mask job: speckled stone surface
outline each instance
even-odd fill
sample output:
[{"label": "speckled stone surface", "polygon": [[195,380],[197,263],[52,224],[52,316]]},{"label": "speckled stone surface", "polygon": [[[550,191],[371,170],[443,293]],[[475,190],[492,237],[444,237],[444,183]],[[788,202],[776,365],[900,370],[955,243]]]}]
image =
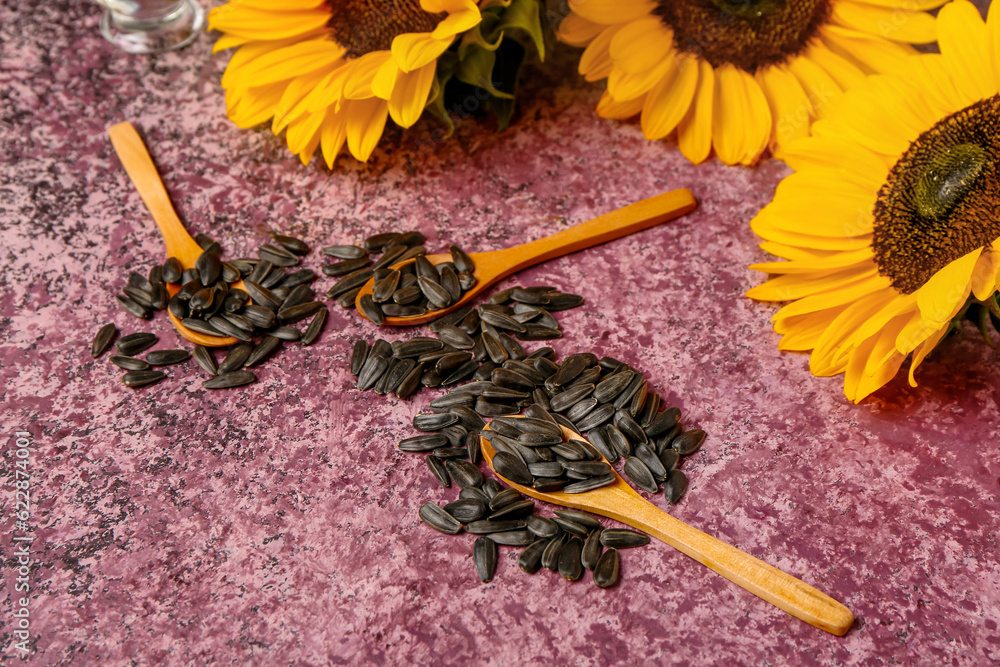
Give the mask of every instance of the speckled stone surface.
[{"label": "speckled stone surface", "polygon": [[[14,550],[14,431],[32,433],[31,662],[44,665],[361,664],[987,665],[1000,663],[1000,508],[1000,357],[970,329],[946,341],[921,368],[916,390],[901,377],[859,407],[844,400],[841,378],[812,378],[804,355],[779,354],[769,320],[774,308],[740,296],[762,278],[745,267],[764,258],[747,224],[788,170],[773,160],[754,170],[687,164],[671,143],[646,143],[636,126],[602,121],[591,112],[600,90],[577,80],[568,51],[545,77],[529,83],[520,119],[503,135],[466,120],[450,142],[435,145],[430,121],[408,133],[390,132],[368,167],[341,157],[333,174],[315,162],[304,169],[267,130],[239,131],[225,119],[219,80],[226,57],[211,57],[207,38],[181,53],[146,59],[117,53],[98,36],[95,6],[64,1],[34,4],[0,1],[0,410],[4,446],[0,507],[3,553],[1,663],[22,664],[13,638]],[[123,314],[110,298],[131,269],[163,260],[157,231],[111,150],[105,129],[127,118],[146,136],[177,208],[191,228],[210,232],[236,257],[258,247],[263,225],[303,236],[314,248],[396,228],[419,228],[434,249],[451,240],[469,248],[492,249],[529,240],[667,189],[689,186],[702,203],[698,211],[667,225],[541,266],[503,284],[549,284],[584,294],[587,306],[560,315],[567,336],[553,345],[561,355],[587,350],[620,358],[644,370],[655,388],[710,435],[703,449],[686,464],[691,488],[672,514],[798,576],[850,606],[858,620],[846,638],[835,638],[786,615],[660,543],[623,554],[622,583],[610,590],[517,570],[515,551],[503,547],[496,580],[482,586],[471,565],[471,537],[438,535],[417,520],[423,500],[451,501],[458,491],[439,489],[420,459],[394,448],[435,392],[404,402],[356,392],[345,365],[352,340],[375,333],[354,314],[334,308],[325,335],[311,349],[290,345],[259,370],[259,382],[242,390],[206,392],[194,363],[169,368],[166,382],[139,390],[126,389],[106,357],[93,361],[86,350],[97,327],[112,320],[125,332],[153,330],[166,348],[179,342],[162,314],[148,325]]]}]

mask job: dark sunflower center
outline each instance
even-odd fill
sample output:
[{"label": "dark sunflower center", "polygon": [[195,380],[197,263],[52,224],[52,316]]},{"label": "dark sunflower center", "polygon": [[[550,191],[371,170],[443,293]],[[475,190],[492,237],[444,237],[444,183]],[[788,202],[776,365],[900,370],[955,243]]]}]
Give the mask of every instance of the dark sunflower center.
[{"label": "dark sunflower center", "polygon": [[728,63],[752,73],[761,67],[783,63],[802,52],[820,27],[827,22],[830,11],[830,0],[658,0],[658,5],[654,12],[673,32],[678,49],[704,59],[716,67]]},{"label": "dark sunflower center", "polygon": [[904,294],[913,293],[946,265],[976,249],[990,244],[1000,236],[1000,95],[994,95],[943,119],[915,140],[894,166],[879,192],[874,211],[873,251],[880,274],[891,279],[893,286]]},{"label": "dark sunflower center", "polygon": [[327,25],[331,38],[346,48],[348,57],[358,57],[374,51],[390,49],[393,39],[400,34],[432,31],[447,14],[433,14],[423,11],[418,0],[325,0],[330,16]]}]

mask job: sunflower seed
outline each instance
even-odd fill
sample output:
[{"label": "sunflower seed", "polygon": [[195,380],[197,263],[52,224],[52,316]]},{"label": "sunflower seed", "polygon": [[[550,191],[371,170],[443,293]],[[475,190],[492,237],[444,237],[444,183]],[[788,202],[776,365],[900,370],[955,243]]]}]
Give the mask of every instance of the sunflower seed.
[{"label": "sunflower seed", "polygon": [[600,558],[594,570],[594,583],[601,588],[608,588],[614,586],[617,582],[619,578],[620,568],[620,558],[617,549],[612,548],[605,552]]},{"label": "sunflower seed", "polygon": [[489,517],[490,520],[514,519],[525,518],[532,514],[535,507],[534,502],[530,500],[521,500],[504,506],[492,513]]},{"label": "sunflower seed", "polygon": [[125,385],[134,388],[140,387],[158,382],[167,376],[162,371],[146,370],[135,370],[127,372],[123,377],[123,381]]},{"label": "sunflower seed", "polygon": [[658,456],[659,459],[663,467],[667,473],[676,468],[680,460],[680,455],[677,451],[670,449],[664,449]]},{"label": "sunflower seed", "polygon": [[193,357],[200,367],[211,375],[218,375],[218,367],[215,359],[211,351],[207,348],[197,344],[194,349]]},{"label": "sunflower seed", "polygon": [[481,439],[478,432],[470,432],[466,438],[466,446],[468,458],[472,464],[477,466],[482,458],[481,447]]},{"label": "sunflower seed", "polygon": [[350,370],[351,374],[357,377],[365,363],[369,352],[369,346],[366,340],[359,340],[354,343],[352,354],[350,360]]},{"label": "sunflower seed", "polygon": [[525,331],[517,334],[518,339],[524,341],[534,341],[558,339],[562,337],[562,331],[557,328],[542,326],[530,323],[525,325]]},{"label": "sunflower seed", "polygon": [[357,383],[357,389],[364,391],[373,388],[377,382],[388,368],[388,358],[377,354],[370,354],[359,373]]},{"label": "sunflower seed", "polygon": [[275,233],[272,237],[286,250],[297,255],[305,255],[309,253],[309,247],[300,239],[283,234]]},{"label": "sunflower seed", "polygon": [[526,520],[517,519],[515,520],[503,520],[499,521],[481,520],[470,522],[466,527],[467,532],[474,534],[478,534],[487,535],[495,533],[521,530],[525,528],[526,524]]},{"label": "sunflower seed", "polygon": [[182,285],[185,285],[192,282],[197,283],[200,287],[201,283],[198,270],[194,268],[189,269],[185,269],[182,273],[180,281]]},{"label": "sunflower seed", "polygon": [[92,358],[97,358],[103,354],[111,345],[115,337],[118,333],[118,329],[112,322],[101,327],[95,336],[91,348],[91,354]]},{"label": "sunflower seed", "polygon": [[435,433],[410,437],[400,441],[397,446],[401,451],[412,452],[427,452],[447,445],[447,439],[442,435]]},{"label": "sunflower seed", "polygon": [[266,336],[260,343],[256,345],[243,365],[247,368],[252,367],[264,360],[279,347],[281,346],[281,340],[271,336]]},{"label": "sunflower seed", "polygon": [[369,268],[362,268],[346,275],[337,282],[325,295],[329,298],[335,298],[362,286],[373,276],[373,270]]},{"label": "sunflower seed", "polygon": [[367,256],[367,251],[363,248],[353,245],[334,245],[322,248],[321,252],[329,256],[341,259],[359,259]]},{"label": "sunflower seed", "polygon": [[493,540],[487,537],[478,537],[474,543],[473,554],[474,565],[478,576],[483,583],[488,583],[493,579],[496,570],[498,558],[498,550],[497,543]]},{"label": "sunflower seed", "polygon": [[398,287],[401,275],[398,270],[391,270],[385,277],[375,282],[373,290],[372,297],[376,303],[380,303],[390,300]]},{"label": "sunflower seed", "polygon": [[235,371],[243,367],[244,363],[246,362],[254,348],[251,343],[242,343],[233,347],[226,356],[219,366],[219,373],[227,373]]},{"label": "sunflower seed", "polygon": [[570,388],[553,396],[548,400],[553,411],[558,412],[564,412],[585,398],[591,395],[595,389],[595,385],[589,384]]},{"label": "sunflower seed", "polygon": [[456,272],[451,266],[445,265],[440,268],[440,285],[448,292],[453,303],[458,301],[462,294],[462,289]]},{"label": "sunflower seed", "polygon": [[383,325],[385,320],[385,315],[382,309],[374,300],[371,294],[364,294],[358,299],[357,304],[358,311],[364,316],[373,322],[377,326]]},{"label": "sunflower seed", "polygon": [[418,285],[411,285],[398,289],[392,296],[392,300],[399,305],[409,305],[414,304],[423,298],[423,294]]},{"label": "sunflower seed", "polygon": [[128,371],[141,371],[150,370],[150,364],[146,361],[129,356],[121,355],[112,355],[109,360],[118,367]]},{"label": "sunflower seed", "polygon": [[612,401],[620,395],[629,385],[632,381],[635,375],[634,371],[628,369],[624,369],[613,374],[600,382],[595,389],[594,396],[602,403],[606,403]]},{"label": "sunflower seed", "polygon": [[598,477],[613,474],[613,470],[610,465],[602,461],[569,460],[563,462],[563,467],[567,470],[575,472],[588,477]]},{"label": "sunflower seed", "polygon": [[628,412],[624,410],[619,410],[615,412],[614,423],[615,427],[633,443],[647,443],[647,437],[641,428]]},{"label": "sunflower seed", "polygon": [[434,455],[429,455],[426,459],[426,464],[443,487],[447,488],[451,488],[451,479],[443,462]]},{"label": "sunflower seed", "polygon": [[179,282],[183,269],[183,268],[179,260],[175,257],[169,257],[162,266],[161,276],[163,280],[169,283],[175,283]]},{"label": "sunflower seed", "polygon": [[223,312],[222,317],[229,322],[244,331],[252,333],[255,328],[255,324],[247,316],[232,312]]},{"label": "sunflower seed", "polygon": [[310,317],[324,307],[323,303],[318,301],[312,301],[290,307],[290,308],[279,310],[277,314],[278,321],[284,324],[291,324],[296,323]]},{"label": "sunflower seed", "polygon": [[549,541],[542,554],[541,561],[542,566],[552,571],[557,571],[561,553],[569,539],[568,535],[563,534]]},{"label": "sunflower seed", "polygon": [[250,371],[244,370],[232,371],[234,372],[223,373],[209,379],[202,383],[202,387],[209,389],[221,389],[235,387],[247,384],[256,380],[256,376]]},{"label": "sunflower seed", "polygon": [[262,285],[246,279],[244,283],[246,290],[255,303],[270,309],[275,312],[280,308],[282,300],[275,295],[271,290]]},{"label": "sunflower seed", "polygon": [[203,286],[209,286],[214,284],[220,277],[222,267],[219,255],[213,252],[206,250],[197,258],[195,266],[199,273],[200,280]]},{"label": "sunflower seed", "polygon": [[483,476],[479,468],[467,461],[461,460],[448,460],[445,465],[452,478],[459,487],[464,488],[472,486],[479,487],[483,480]]},{"label": "sunflower seed", "polygon": [[447,325],[438,331],[438,338],[444,343],[460,350],[471,350],[475,344],[474,340],[465,332],[453,325]]},{"label": "sunflower seed", "polygon": [[565,579],[569,581],[576,581],[582,576],[583,568],[581,561],[581,554],[583,543],[579,537],[572,537],[566,544],[561,551],[558,564],[558,570],[560,575]]},{"label": "sunflower seed", "polygon": [[459,424],[471,432],[478,432],[484,428],[486,424],[482,417],[476,413],[469,407],[462,405],[454,405],[449,411],[459,416]]},{"label": "sunflower seed", "polygon": [[517,530],[515,531],[507,531],[489,534],[487,538],[496,543],[508,546],[527,546],[534,542],[535,538],[531,533],[526,530]]},{"label": "sunflower seed", "polygon": [[460,522],[464,524],[481,519],[486,514],[486,506],[482,500],[476,499],[460,499],[445,505],[444,510]]},{"label": "sunflower seed", "polygon": [[452,298],[445,288],[429,279],[423,276],[418,276],[418,284],[421,290],[430,302],[431,307],[436,308],[444,308],[448,306],[452,303]]},{"label": "sunflower seed", "polygon": [[651,438],[659,436],[673,428],[679,421],[681,414],[679,409],[674,407],[658,414],[648,426],[644,430],[647,436]]},{"label": "sunflower seed", "polygon": [[388,267],[398,262],[402,255],[406,253],[408,249],[406,245],[395,244],[385,249],[381,258],[376,261],[372,268],[375,270]]},{"label": "sunflower seed", "polygon": [[115,346],[121,355],[130,356],[134,356],[150,348],[158,341],[158,337],[154,334],[146,332],[138,332],[121,337],[115,344]]},{"label": "sunflower seed", "polygon": [[157,350],[150,352],[146,355],[146,360],[150,365],[157,366],[163,366],[176,364],[185,361],[191,357],[191,353],[186,350],[174,349],[176,350]]},{"label": "sunflower seed", "polygon": [[672,504],[676,504],[685,493],[687,486],[687,477],[681,470],[674,469],[669,472],[668,477],[664,485],[664,491],[666,499]]},{"label": "sunflower seed", "polygon": [[141,319],[151,319],[152,315],[150,309],[134,301],[128,297],[123,295],[115,295],[115,297],[121,307],[132,315]]},{"label": "sunflower seed", "polygon": [[535,541],[523,550],[518,559],[518,565],[521,570],[529,574],[534,574],[540,569],[542,562],[542,555],[550,541],[544,539]]},{"label": "sunflower seed", "polygon": [[265,329],[272,327],[276,322],[276,316],[275,312],[263,306],[254,304],[249,304],[244,306],[241,314],[248,318],[254,325],[260,328]]},{"label": "sunflower seed", "polygon": [[258,251],[260,259],[271,262],[276,267],[289,267],[297,265],[300,261],[297,257],[281,249],[284,252],[278,252],[278,247],[271,244],[265,244],[260,247]]},{"label": "sunflower seed", "polygon": [[626,459],[623,469],[626,476],[638,487],[650,493],[656,493],[659,488],[658,484],[652,473],[642,460],[636,457],[630,457]]},{"label": "sunflower seed", "polygon": [[491,496],[489,506],[490,510],[496,511],[506,506],[523,500],[523,496],[515,489],[511,488],[498,489]]},{"label": "sunflower seed", "polygon": [[647,545],[650,541],[649,535],[628,529],[606,529],[602,531],[601,542],[604,547],[617,549],[630,548]]},{"label": "sunflower seed", "polygon": [[617,479],[616,475],[612,473],[601,477],[594,477],[584,480],[579,481],[566,485],[561,491],[572,494],[581,493],[605,486],[614,483]]},{"label": "sunflower seed", "polygon": [[584,543],[581,555],[581,563],[584,568],[592,571],[596,569],[602,554],[603,546],[601,543],[602,528],[598,527],[591,532],[587,537]]},{"label": "sunflower seed", "polygon": [[590,442],[604,458],[613,463],[619,459],[619,455],[612,445],[603,426],[589,430],[588,435]]},{"label": "sunflower seed", "polygon": [[443,509],[434,503],[428,502],[422,505],[419,511],[420,518],[430,527],[443,533],[453,535],[462,531],[462,524]]},{"label": "sunflower seed", "polygon": [[682,456],[688,456],[699,450],[705,440],[706,434],[703,430],[697,429],[683,432],[679,435],[670,443],[670,447]]},{"label": "sunflower seed", "polygon": [[424,432],[429,432],[438,431],[450,425],[458,422],[458,416],[450,413],[442,413],[440,414],[419,414],[414,417],[413,422],[413,426],[418,430]]},{"label": "sunflower seed", "polygon": [[218,316],[210,317],[207,323],[215,330],[219,332],[223,335],[227,335],[242,341],[250,341],[250,336],[248,332],[223,317]]},{"label": "sunflower seed", "polygon": [[475,265],[472,259],[466,252],[456,245],[450,245],[449,249],[456,271],[461,272],[467,272],[472,273],[475,269]]},{"label": "sunflower seed", "polygon": [[527,331],[526,325],[519,322],[509,315],[493,310],[489,310],[481,307],[479,313],[481,320],[499,329],[511,330],[519,333],[523,333]]},{"label": "sunflower seed", "polygon": [[307,327],[300,340],[303,346],[308,346],[315,342],[322,331],[328,315],[328,309],[324,306],[317,311],[317,312]]}]

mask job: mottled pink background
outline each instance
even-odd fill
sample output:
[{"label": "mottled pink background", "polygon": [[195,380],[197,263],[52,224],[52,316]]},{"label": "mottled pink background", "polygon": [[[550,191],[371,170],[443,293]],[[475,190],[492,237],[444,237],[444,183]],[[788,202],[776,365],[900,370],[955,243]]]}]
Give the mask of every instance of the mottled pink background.
[{"label": "mottled pink background", "polygon": [[[36,664],[513,664],[987,665],[1000,663],[998,533],[1000,356],[970,327],[943,343],[921,369],[916,390],[901,377],[859,407],[844,400],[841,378],[812,378],[804,355],[778,353],[769,320],[775,309],[741,296],[762,278],[745,267],[765,258],[747,224],[788,170],[774,160],[754,169],[688,165],[671,143],[648,143],[637,127],[597,119],[592,111],[601,91],[575,76],[572,50],[562,49],[549,72],[526,83],[520,117],[507,133],[466,119],[450,142],[435,145],[429,120],[405,134],[391,130],[367,167],[342,157],[332,174],[316,162],[304,169],[267,130],[239,131],[225,119],[219,80],[227,57],[211,57],[208,38],[180,53],[148,58],[117,53],[97,35],[98,8],[81,2],[0,3],[0,286],[0,411],[3,430],[1,660],[19,665],[11,639],[14,430],[34,433],[31,632]],[[560,317],[567,336],[554,344],[561,356],[581,349],[618,357],[645,370],[654,387],[711,436],[689,463],[690,492],[672,514],[802,578],[850,606],[858,620],[847,637],[837,638],[802,624],[660,543],[624,554],[622,584],[606,591],[545,572],[524,576],[505,547],[495,581],[481,586],[471,565],[471,537],[442,537],[417,521],[423,500],[452,500],[457,491],[438,489],[419,457],[398,453],[394,445],[434,393],[407,403],[356,392],[344,365],[352,340],[374,332],[351,313],[334,310],[324,337],[313,348],[287,347],[259,371],[259,383],[238,391],[205,392],[194,364],[170,369],[167,382],[137,391],[126,389],[106,357],[92,362],[87,351],[96,328],[110,320],[127,332],[149,328],[169,347],[178,341],[162,315],[148,327],[122,313],[109,296],[131,270],[163,259],[157,231],[111,150],[105,129],[128,118],[144,132],[180,213],[191,227],[210,232],[236,257],[264,242],[261,225],[301,235],[313,246],[349,242],[376,231],[417,227],[435,249],[452,240],[470,249],[496,248],[529,240],[670,188],[691,187],[701,209],[670,224],[527,271],[519,280],[579,291],[588,305]]]}]

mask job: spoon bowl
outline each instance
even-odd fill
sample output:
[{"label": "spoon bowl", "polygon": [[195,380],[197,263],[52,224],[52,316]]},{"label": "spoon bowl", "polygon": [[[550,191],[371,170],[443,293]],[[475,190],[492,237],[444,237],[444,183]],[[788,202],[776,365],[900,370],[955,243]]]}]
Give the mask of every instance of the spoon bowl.
[{"label": "spoon bowl", "polygon": [[[473,274],[478,281],[471,289],[463,293],[460,299],[446,308],[428,311],[421,315],[410,317],[385,317],[384,326],[412,326],[432,321],[466,305],[496,282],[512,274],[541,262],[584,249],[652,227],[690,212],[698,205],[689,189],[677,189],[640,201],[532,242],[496,251],[468,253],[475,265]],[[355,301],[360,304],[361,297],[373,293],[375,281],[373,277],[363,285]],[[452,260],[451,254],[427,255],[428,260],[435,265]],[[395,270],[415,260],[408,260],[392,266]]]},{"label": "spoon bowl", "polygon": [[[525,495],[553,504],[598,514],[624,523],[647,533],[691,557],[752,593],[811,625],[838,636],[844,636],[855,620],[849,609],[832,598],[794,577],[760,560],[694,528],[666,513],[643,498],[617,473],[612,484],[579,494],[570,494],[562,492],[541,492],[508,480],[494,471],[505,483]],[[493,470],[494,449],[488,439],[481,437],[481,449],[487,465]],[[582,439],[582,437],[561,426],[566,438]]]},{"label": "spoon bowl", "polygon": [[[176,257],[184,269],[194,268],[197,260],[203,250],[185,229],[172,205],[168,194],[145,144],[130,122],[122,122],[111,127],[108,131],[112,144],[133,184],[143,200],[157,225],[164,240],[168,257]],[[208,347],[217,347],[229,345],[239,342],[236,338],[225,336],[210,336],[187,328],[168,310],[170,320],[180,335],[189,341]],[[180,289],[179,285],[167,283],[168,294],[172,298]],[[244,289],[243,280],[231,285],[230,287]]]}]

